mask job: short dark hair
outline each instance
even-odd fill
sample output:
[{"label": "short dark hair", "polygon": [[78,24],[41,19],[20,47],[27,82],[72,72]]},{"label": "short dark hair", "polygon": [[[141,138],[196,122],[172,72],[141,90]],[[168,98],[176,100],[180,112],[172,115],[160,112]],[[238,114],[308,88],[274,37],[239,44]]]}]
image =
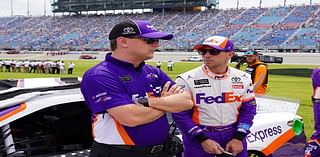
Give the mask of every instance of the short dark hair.
[{"label": "short dark hair", "polygon": [[115,51],[116,47],[117,49],[117,44],[116,39],[112,39],[111,41],[110,39],[110,46],[112,51]]}]

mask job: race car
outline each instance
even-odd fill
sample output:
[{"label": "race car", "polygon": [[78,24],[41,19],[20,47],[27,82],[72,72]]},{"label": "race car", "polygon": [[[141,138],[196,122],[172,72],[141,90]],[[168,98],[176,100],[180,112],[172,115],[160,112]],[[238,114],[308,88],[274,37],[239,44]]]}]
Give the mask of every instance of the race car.
[{"label": "race car", "polygon": [[[250,128],[250,132],[246,137],[248,148],[248,157],[284,157],[288,156],[293,157],[302,157],[304,154],[304,149],[306,142],[306,137],[303,128],[303,121],[302,117],[296,114],[296,113],[300,104],[296,101],[290,100],[283,100],[278,98],[272,97],[256,97],[257,105],[257,113],[254,118],[252,127]],[[182,134],[177,135],[182,142]],[[184,156],[182,151],[180,156]]]},{"label": "race car", "polygon": [[80,59],[96,59],[97,57],[93,55],[89,54],[82,54],[81,56],[80,54]]},{"label": "race car", "polygon": [[71,157],[75,150],[82,155],[88,155],[88,149],[92,143],[90,113],[84,102],[83,96],[80,91],[80,78],[42,78],[40,79],[30,79],[4,80],[0,81],[0,126],[2,129],[2,139],[0,142],[1,151],[0,156],[53,156],[70,152]]},{"label": "race car", "polygon": [[[2,138],[0,142],[1,151],[0,156],[55,156],[62,155],[66,157],[71,156],[88,156],[92,140],[91,131],[90,112],[84,102],[80,89],[81,78],[37,78],[31,79],[4,80],[0,81],[0,126],[2,130]],[[267,156],[282,157],[284,156],[299,157],[303,156],[303,150],[306,139],[303,130],[303,122],[301,117],[296,114],[299,106],[298,102],[268,98],[257,98],[257,114],[254,119],[254,123],[251,129],[251,133],[247,136],[248,148],[250,157],[263,157]]]},{"label": "race car", "polygon": [[194,62],[199,62],[203,61],[202,57],[200,56],[190,56],[185,59],[184,59],[180,61]]},{"label": "race car", "polygon": [[302,117],[296,114],[300,105],[297,101],[283,100],[277,98],[265,97],[261,98],[257,97],[256,99],[257,103],[257,113],[253,120],[253,124],[250,130],[251,131],[246,138],[248,145],[249,157],[267,157],[265,156],[282,157],[286,156],[295,157],[301,157],[304,153],[304,149],[306,141],[306,137],[303,130],[303,121]]}]

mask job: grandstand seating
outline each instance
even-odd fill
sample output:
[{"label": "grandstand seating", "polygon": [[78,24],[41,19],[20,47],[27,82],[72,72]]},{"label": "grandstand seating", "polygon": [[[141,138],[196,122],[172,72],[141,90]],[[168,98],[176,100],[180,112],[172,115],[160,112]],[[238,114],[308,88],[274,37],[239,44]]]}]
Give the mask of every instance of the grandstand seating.
[{"label": "grandstand seating", "polygon": [[[243,47],[249,47],[253,45],[258,40],[264,36],[267,32],[272,30],[274,26],[278,24],[287,14],[286,13],[290,12],[291,8],[280,7],[278,8],[272,8],[266,11],[256,19],[256,21],[244,28],[244,30],[240,32],[235,36],[232,38],[234,39],[236,44],[239,45],[243,45]],[[262,43],[260,43],[255,44],[258,45]]]},{"label": "grandstand seating", "polygon": [[287,47],[295,47],[299,48],[308,47],[314,48],[320,45],[320,5],[308,5],[306,6],[295,6],[271,8],[259,8],[224,10],[209,10],[201,12],[167,12],[136,14],[116,15],[86,15],[68,16],[28,17],[20,16],[0,18],[0,48],[23,48],[39,50],[50,49],[64,49],[69,48],[81,50],[86,49],[100,49],[109,47],[108,34],[113,25],[118,22],[127,19],[143,19],[152,21],[160,30],[170,32],[174,34],[175,38],[170,41],[164,41],[161,45],[161,49],[188,49],[205,38],[212,35],[220,35],[230,37],[234,41],[236,46],[240,48],[245,47],[259,47],[261,48],[278,46]]},{"label": "grandstand seating", "polygon": [[282,21],[274,27],[274,29],[267,34],[257,42],[261,46],[276,46],[280,45],[289,38],[292,34],[296,32],[303,23],[307,21],[316,10],[318,8],[315,6],[297,6],[299,7],[294,7],[290,13],[291,14],[286,15]]},{"label": "grandstand seating", "polygon": [[294,47],[298,48],[311,47],[317,46],[320,47],[320,8],[318,7],[316,12],[315,13],[311,15],[311,19],[304,24],[299,30],[297,30],[295,35],[293,35],[291,39],[283,44],[284,46],[289,47]]}]

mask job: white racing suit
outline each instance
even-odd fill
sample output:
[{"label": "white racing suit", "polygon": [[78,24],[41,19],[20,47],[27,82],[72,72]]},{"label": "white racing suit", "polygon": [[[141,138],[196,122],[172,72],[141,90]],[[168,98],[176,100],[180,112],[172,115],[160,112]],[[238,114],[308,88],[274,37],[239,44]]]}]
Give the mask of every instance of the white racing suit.
[{"label": "white racing suit", "polygon": [[248,74],[234,68],[229,67],[226,73],[222,75],[215,74],[209,71],[205,65],[202,66],[182,74],[177,77],[176,83],[184,89],[192,94],[192,98],[194,102],[194,107],[190,110],[185,111],[178,113],[172,115],[177,125],[183,134],[184,152],[184,157],[212,157],[213,155],[205,152],[201,146],[201,142],[204,141],[203,134],[207,139],[211,139],[215,141],[225,148],[227,143],[234,138],[242,140],[244,148],[242,152],[237,155],[237,157],[248,157],[245,137],[249,132],[254,116],[256,113],[256,105],[251,78]]}]

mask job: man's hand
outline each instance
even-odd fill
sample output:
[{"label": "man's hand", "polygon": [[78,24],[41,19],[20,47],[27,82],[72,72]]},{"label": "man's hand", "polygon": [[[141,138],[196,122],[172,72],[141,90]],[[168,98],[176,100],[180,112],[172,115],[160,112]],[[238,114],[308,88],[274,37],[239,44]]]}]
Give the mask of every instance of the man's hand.
[{"label": "man's hand", "polygon": [[162,97],[168,96],[174,94],[182,93],[183,91],[180,86],[179,86],[176,84],[172,86],[170,87],[172,88],[169,88],[170,84],[170,81],[167,81],[163,87],[161,94],[161,98]]},{"label": "man's hand", "polygon": [[222,153],[224,150],[218,143],[213,140],[209,139],[206,140],[201,143],[202,147],[204,150],[206,152],[210,154],[222,154]]},{"label": "man's hand", "polygon": [[176,84],[174,85],[169,89],[170,81],[166,82],[163,88],[161,93],[161,97],[152,97],[148,98],[149,102],[149,107],[150,107],[163,111],[167,112],[171,112],[175,113],[180,112],[191,109],[193,106],[193,102],[191,98],[191,95],[183,90],[181,87]]},{"label": "man's hand", "polygon": [[226,146],[226,151],[231,152],[232,152],[233,156],[235,156],[243,150],[243,146],[242,141],[241,141],[237,139],[232,139],[231,142],[230,140]]}]

